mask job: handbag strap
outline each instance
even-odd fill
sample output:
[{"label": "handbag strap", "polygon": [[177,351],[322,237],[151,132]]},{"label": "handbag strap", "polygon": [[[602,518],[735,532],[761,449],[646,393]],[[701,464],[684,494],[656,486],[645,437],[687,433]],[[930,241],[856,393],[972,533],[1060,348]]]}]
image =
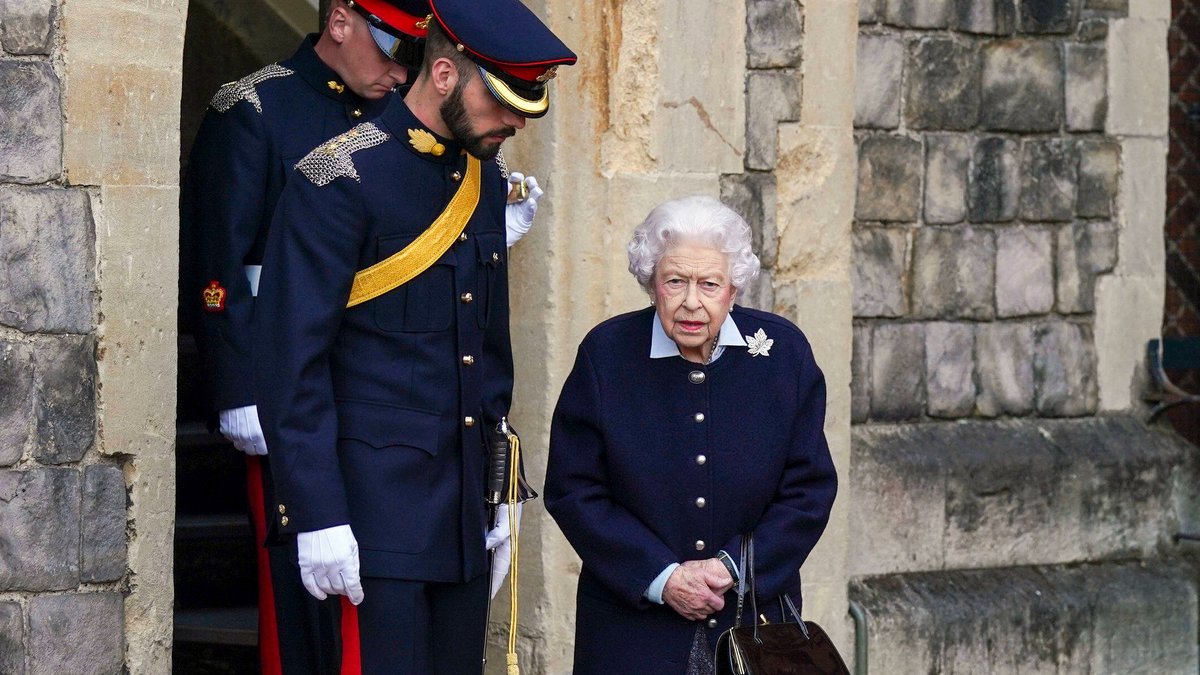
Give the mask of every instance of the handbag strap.
[{"label": "handbag strap", "polygon": [[740,549],[740,568],[742,572],[737,583],[737,606],[734,627],[741,627],[743,611],[746,582],[746,575],[748,555],[748,538],[753,535],[748,535],[742,539]]},{"label": "handbag strap", "polygon": [[[746,582],[746,578],[749,578],[753,633],[756,642],[760,641],[758,637],[759,614],[757,610],[753,534],[749,533],[743,537],[741,548],[741,564],[742,574],[738,584],[738,602],[735,623],[735,627],[741,627]],[[806,639],[811,639],[809,632],[794,602],[787,593],[783,591],[778,598],[780,603],[781,619],[786,621],[786,615],[789,610]]]}]

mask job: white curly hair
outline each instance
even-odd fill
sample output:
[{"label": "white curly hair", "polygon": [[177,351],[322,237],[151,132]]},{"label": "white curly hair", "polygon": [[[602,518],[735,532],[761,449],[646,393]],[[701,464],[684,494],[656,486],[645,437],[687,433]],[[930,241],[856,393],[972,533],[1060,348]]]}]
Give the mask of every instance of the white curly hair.
[{"label": "white curly hair", "polygon": [[761,265],[753,251],[750,227],[740,215],[719,200],[710,196],[696,195],[668,201],[654,208],[642,223],[636,227],[627,246],[629,269],[643,288],[652,293],[653,277],[656,266],[665,253],[674,245],[685,242],[709,245],[724,253],[728,259],[731,284],[736,289],[744,289],[757,278]]}]

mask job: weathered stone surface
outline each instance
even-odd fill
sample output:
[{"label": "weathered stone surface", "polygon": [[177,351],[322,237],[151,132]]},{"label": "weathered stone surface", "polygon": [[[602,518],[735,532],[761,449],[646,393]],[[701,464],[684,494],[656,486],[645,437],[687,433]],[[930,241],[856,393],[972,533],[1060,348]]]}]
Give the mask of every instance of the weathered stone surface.
[{"label": "weathered stone surface", "polygon": [[0,590],[18,590],[41,591],[74,588],[79,582],[80,488],[79,473],[72,469],[47,468],[25,471],[0,471]]},{"label": "weathered stone surface", "polygon": [[[89,200],[86,194],[78,190],[0,188],[0,322],[27,332],[89,332],[94,324],[93,297],[95,289],[95,236]],[[0,115],[0,128],[6,123]],[[5,153],[0,150],[1,163]]]},{"label": "weathered stone surface", "polygon": [[1064,102],[1062,60],[1058,47],[1052,42],[1043,40],[1011,40],[987,44],[983,48],[982,71],[982,102],[980,112],[980,123],[986,129],[1020,131],[1051,131],[1059,129],[1064,113]]},{"label": "weathered stone surface", "polygon": [[37,444],[33,455],[42,463],[55,464],[78,461],[92,445],[96,426],[95,393],[96,370],[95,341],[92,336],[64,336],[40,344],[35,356]]},{"label": "weathered stone surface", "polygon": [[860,35],[857,44],[855,99],[855,127],[893,129],[899,125],[900,89],[904,59],[904,43],[899,37],[892,35]]},{"label": "weathered stone surface", "polygon": [[1033,366],[1033,331],[1031,326],[1025,324],[996,323],[977,326],[976,346],[979,393],[977,399],[977,410],[980,415],[992,417],[1004,414],[1013,415],[1025,415],[1033,410],[1035,394]]},{"label": "weathered stone surface", "polygon": [[1019,14],[1021,31],[1026,33],[1053,34],[1068,33],[1074,31],[1077,14],[1077,0],[1021,0]]},{"label": "weathered stone surface", "polygon": [[82,593],[65,595],[37,597],[30,602],[30,646],[31,664],[30,675],[60,675],[64,673],[93,673],[97,675],[119,675],[124,669],[123,613],[125,605],[119,593]]},{"label": "weathered stone surface", "polygon": [[907,59],[905,115],[908,126],[917,129],[964,130],[973,128],[978,121],[980,100],[978,47],[973,44],[958,42],[950,38],[934,37],[917,41]]},{"label": "weathered stone surface", "polygon": [[62,172],[62,113],[59,82],[49,63],[39,62],[21,62],[0,60],[0,182],[41,183],[57,178]]},{"label": "weathered stone surface", "polygon": [[913,222],[918,218],[921,202],[920,184],[922,163],[920,142],[908,138],[896,136],[867,136],[860,141],[855,217],[862,220]]},{"label": "weathered stone surface", "polygon": [[929,415],[935,417],[961,417],[969,415],[973,411],[975,403],[974,364],[974,329],[968,324],[934,322],[926,325],[925,338],[925,362],[928,408]]},{"label": "weathered stone surface", "polygon": [[24,630],[22,611],[20,605],[14,602],[0,603],[0,673],[15,675],[20,675],[24,673],[25,663]]},{"label": "weathered stone surface", "polygon": [[802,52],[803,22],[799,3],[795,0],[749,0],[747,7],[747,22],[746,49],[750,68],[771,68],[795,66],[799,64]]},{"label": "weathered stone surface", "polygon": [[3,404],[0,408],[0,466],[9,466],[20,460],[23,450],[30,436],[34,385],[34,366],[32,350],[27,343],[0,341],[0,400]]},{"label": "weathered stone surface", "polygon": [[800,113],[800,80],[795,70],[769,70],[765,71],[751,71],[747,78],[746,140],[747,144],[745,161],[747,168],[766,170],[774,168],[776,160],[777,126],[780,121],[795,121]]},{"label": "weathered stone surface", "polygon": [[752,237],[752,245],[763,266],[775,267],[778,251],[778,236],[776,224],[776,190],[775,175],[771,173],[746,172],[748,173],[723,175],[720,180],[720,190],[721,200],[742,216],[751,227]]},{"label": "weathered stone surface", "polygon": [[870,375],[872,358],[871,353],[871,336],[872,330],[871,325],[856,323],[853,328],[851,376],[851,391],[852,423],[861,423],[868,419],[870,412],[870,400],[871,382]]},{"label": "weathered stone surface", "polygon": [[1124,16],[1128,11],[1128,4],[1129,0],[1084,0],[1085,8],[1114,12]]},{"label": "weathered stone surface", "polygon": [[854,292],[853,312],[856,317],[894,317],[903,316],[907,309],[906,287],[905,280],[907,244],[907,236],[904,230],[877,228],[860,228],[853,233],[853,263],[851,267]]},{"label": "weathered stone surface", "polygon": [[1021,180],[1020,217],[1028,221],[1070,221],[1074,215],[1076,198],[1076,175],[1078,163],[1074,145],[1070,140],[1052,139],[1048,140],[1029,140],[1024,143],[1021,162]]},{"label": "weathered stone surface", "polygon": [[772,274],[769,269],[763,267],[755,280],[750,283],[747,288],[739,290],[736,299],[737,304],[766,311],[774,311],[774,290]]},{"label": "weathered stone surface", "polygon": [[1035,331],[1034,371],[1037,391],[1036,407],[1039,414],[1045,416],[1080,416],[1094,413],[1098,403],[1098,393],[1096,377],[1096,357],[1092,332],[1089,326],[1061,321],[1042,324]]},{"label": "weathered stone surface", "polygon": [[1092,18],[1081,21],[1079,28],[1076,35],[1077,39],[1083,42],[1102,41],[1107,37],[1108,31],[1108,20],[1103,18]]},{"label": "weathered stone surface", "polygon": [[1114,206],[1118,191],[1118,179],[1120,167],[1120,143],[1114,140],[1094,140],[1090,139],[1078,142],[1079,167],[1076,212],[1078,216],[1107,218],[1114,214]]},{"label": "weathered stone surface", "polygon": [[102,582],[119,580],[126,570],[126,492],[124,476],[119,466],[94,465],[86,468],[84,475],[82,509],[82,550],[81,579],[85,582]]},{"label": "weathered stone surface", "polygon": [[35,54],[49,54],[52,46],[52,33],[53,17],[57,3],[53,0],[5,0],[0,6],[0,45],[6,51],[12,54],[28,55]]},{"label": "weathered stone surface", "polygon": [[1059,230],[1057,240],[1056,310],[1063,314],[1093,312],[1095,304],[1095,287],[1097,275],[1112,271],[1117,259],[1118,237],[1117,227],[1113,223],[1095,222],[1091,223],[1077,223]]},{"label": "weathered stone surface", "polygon": [[996,250],[994,235],[989,231],[969,228],[928,228],[917,231],[914,245],[912,310],[914,315],[921,318],[991,319],[994,315],[994,269]]},{"label": "weathered stone surface", "polygon": [[859,18],[859,23],[873,23],[877,21],[879,16],[879,0],[858,0]]},{"label": "weathered stone surface", "polygon": [[955,25],[962,32],[992,35],[1008,35],[1014,32],[1016,24],[1016,11],[1014,0],[957,0]]},{"label": "weathered stone surface", "polygon": [[871,371],[871,417],[876,420],[890,421],[918,418],[925,410],[925,386],[923,369],[913,365],[924,363],[924,325],[919,323],[906,324],[876,324],[872,338]]},{"label": "weathered stone surface", "polygon": [[926,137],[924,196],[924,219],[927,224],[949,224],[961,222],[967,217],[967,195],[971,146],[968,136],[960,134],[931,134]]},{"label": "weathered stone surface", "polygon": [[1103,130],[1107,112],[1106,51],[1102,43],[1095,44],[1068,44],[1066,48],[1066,61],[1067,65],[1065,99],[1067,128],[1074,131]]},{"label": "weathered stone surface", "polygon": [[1016,216],[1019,197],[1020,173],[1018,154],[1018,141],[999,137],[986,137],[978,140],[974,149],[974,159],[969,188],[969,215],[972,222],[999,222],[1012,220]]},{"label": "weathered stone surface", "polygon": [[1054,253],[1054,237],[1050,231],[1030,228],[1003,229],[996,234],[996,309],[998,317],[1013,317],[1047,313],[1053,308],[1055,300]]},{"label": "weathered stone surface", "polygon": [[885,0],[885,22],[897,26],[915,28],[942,28],[949,25],[954,9],[954,0]]}]

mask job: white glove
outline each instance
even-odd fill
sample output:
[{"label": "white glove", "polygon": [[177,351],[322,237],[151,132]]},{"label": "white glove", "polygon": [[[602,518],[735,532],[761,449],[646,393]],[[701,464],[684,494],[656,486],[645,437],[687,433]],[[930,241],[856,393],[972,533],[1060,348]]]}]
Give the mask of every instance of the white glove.
[{"label": "white glove", "polygon": [[544,191],[539,187],[535,177],[531,176],[526,178],[521,172],[511,172],[509,178],[509,192],[511,193],[514,185],[524,180],[528,189],[528,197],[522,201],[508,204],[505,211],[506,217],[507,246],[511,247],[519,241],[531,228],[537,209],[539,199],[544,195]]},{"label": "white glove", "polygon": [[361,603],[364,597],[359,570],[358,546],[349,525],[342,525],[315,531],[299,533],[297,537],[298,559],[303,585],[309,593],[319,600],[324,600],[330,595],[346,595],[355,606]]},{"label": "white glove", "polygon": [[250,455],[264,456],[268,454],[267,446],[265,441],[255,405],[223,410],[219,412],[219,430],[234,446],[238,450]]},{"label": "white glove", "polygon": [[[507,504],[501,504],[497,510],[497,522],[496,527],[486,534],[485,545],[487,550],[494,551],[490,594],[493,599],[501,586],[510,569],[511,537],[509,510]],[[519,530],[522,506],[518,503],[516,511],[516,522]]]}]

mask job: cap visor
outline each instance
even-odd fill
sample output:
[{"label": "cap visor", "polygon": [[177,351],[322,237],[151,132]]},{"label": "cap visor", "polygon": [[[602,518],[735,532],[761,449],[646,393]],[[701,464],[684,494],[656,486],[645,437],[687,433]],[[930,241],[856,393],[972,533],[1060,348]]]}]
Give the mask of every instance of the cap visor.
[{"label": "cap visor", "polygon": [[548,89],[543,88],[539,99],[533,100],[521,96],[512,90],[509,85],[493,75],[481,66],[477,66],[485,84],[494,97],[506,108],[526,118],[538,118],[544,116],[548,109]]}]

